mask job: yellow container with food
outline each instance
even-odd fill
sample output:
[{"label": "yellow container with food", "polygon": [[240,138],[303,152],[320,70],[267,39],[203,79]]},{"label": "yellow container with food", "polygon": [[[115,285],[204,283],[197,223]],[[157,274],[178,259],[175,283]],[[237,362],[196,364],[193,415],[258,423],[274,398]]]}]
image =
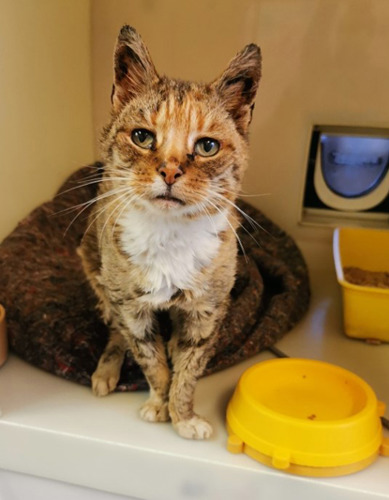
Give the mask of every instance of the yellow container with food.
[{"label": "yellow container with food", "polygon": [[333,243],[333,252],[337,278],[342,289],[344,330],[347,335],[355,338],[376,340],[389,342],[389,230],[384,230],[360,228],[338,228],[334,230]]}]

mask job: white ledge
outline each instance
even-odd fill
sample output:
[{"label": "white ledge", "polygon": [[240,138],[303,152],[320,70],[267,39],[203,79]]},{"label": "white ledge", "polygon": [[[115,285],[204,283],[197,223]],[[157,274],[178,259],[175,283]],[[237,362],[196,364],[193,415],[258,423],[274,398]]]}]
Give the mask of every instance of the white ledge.
[{"label": "white ledge", "polygon": [[[271,353],[265,352],[236,366],[200,380],[196,394],[196,410],[211,420],[216,431],[211,440],[204,442],[187,441],[177,436],[169,424],[152,424],[144,422],[138,417],[138,410],[147,393],[116,393],[101,399],[95,398],[89,389],[45,373],[12,356],[0,370],[0,468],[142,499],[174,500],[191,499],[268,499],[363,500],[389,498],[389,458],[378,458],[374,464],[358,473],[338,478],[316,479],[289,475],[266,467],[243,455],[233,455],[226,451],[227,434],[224,423],[226,405],[241,374],[251,365],[271,357]],[[299,325],[278,343],[277,347],[291,356],[320,359],[339,365],[356,373],[370,384],[380,399],[389,404],[389,344],[376,346],[348,339],[342,332],[340,295],[333,270],[330,245],[307,243],[301,245],[310,265],[313,294],[310,311]]]}]

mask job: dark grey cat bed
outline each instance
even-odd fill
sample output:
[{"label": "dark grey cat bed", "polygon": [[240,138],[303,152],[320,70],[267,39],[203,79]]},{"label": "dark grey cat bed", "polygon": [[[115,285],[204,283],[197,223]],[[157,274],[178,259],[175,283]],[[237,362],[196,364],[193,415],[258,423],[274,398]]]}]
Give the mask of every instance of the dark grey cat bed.
[{"label": "dark grey cat bed", "polygon": [[[0,302],[6,307],[10,346],[17,355],[34,365],[67,379],[90,386],[90,379],[107,340],[107,330],[95,310],[96,300],[83,274],[80,261],[76,251],[86,227],[87,210],[83,211],[68,228],[77,212],[65,210],[90,200],[96,194],[96,184],[82,187],[88,175],[95,172],[103,166],[98,164],[78,170],[66,181],[53,201],[43,204],[26,217],[0,245]],[[302,255],[292,239],[260,212],[247,204],[240,201],[239,206],[265,229],[257,230],[244,220],[244,228],[239,233],[248,258],[239,255],[239,270],[235,286],[231,293],[231,307],[222,327],[217,349],[207,368],[207,374],[220,370],[239,362],[274,344],[301,318],[309,303],[309,284],[307,268]],[[124,364],[118,389],[123,391],[147,388],[147,384],[139,368],[129,353]],[[163,314],[159,320],[164,336],[169,337],[169,318]]]}]

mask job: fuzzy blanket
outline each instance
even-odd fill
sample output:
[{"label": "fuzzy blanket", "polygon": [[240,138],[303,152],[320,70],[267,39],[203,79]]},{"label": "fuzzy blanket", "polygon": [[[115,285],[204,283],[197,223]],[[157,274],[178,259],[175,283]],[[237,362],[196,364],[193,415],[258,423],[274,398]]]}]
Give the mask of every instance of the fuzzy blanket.
[{"label": "fuzzy blanket", "polygon": [[[0,302],[6,308],[10,347],[17,355],[36,366],[72,381],[88,385],[107,340],[107,330],[95,310],[96,300],[83,274],[81,263],[76,251],[86,227],[88,212],[83,205],[76,211],[67,209],[87,202],[96,194],[96,184],[82,187],[87,176],[103,165],[97,164],[77,171],[63,185],[54,199],[40,206],[24,219],[0,245]],[[246,203],[240,201],[238,205],[264,229],[260,230],[243,219],[243,228],[239,232],[247,256],[240,255],[237,279],[231,294],[231,307],[222,327],[216,353],[207,366],[207,374],[220,370],[239,362],[272,345],[293,327],[307,309],[309,301],[309,282],[306,264],[294,241],[260,212]],[[139,367],[128,352],[123,368],[118,390],[127,391],[147,388],[147,384]],[[166,313],[159,318],[161,330],[167,339],[169,335],[169,319]]]}]

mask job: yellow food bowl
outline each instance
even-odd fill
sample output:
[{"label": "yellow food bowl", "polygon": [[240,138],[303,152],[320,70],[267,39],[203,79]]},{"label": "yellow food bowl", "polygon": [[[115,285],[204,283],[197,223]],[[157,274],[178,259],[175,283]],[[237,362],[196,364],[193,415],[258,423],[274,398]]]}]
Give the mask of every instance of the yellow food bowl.
[{"label": "yellow food bowl", "polygon": [[384,439],[380,417],[384,413],[385,405],[379,402],[370,386],[356,375],[342,368],[321,361],[290,358],[269,360],[255,365],[247,370],[242,376],[228,405],[227,412],[227,426],[229,434],[227,449],[234,453],[244,452],[263,464],[295,474],[320,477],[345,475],[365,468],[375,460],[380,452],[385,455],[389,453],[389,443]]},{"label": "yellow food bowl", "polygon": [[365,339],[374,339],[389,342],[389,288],[380,288],[373,286],[354,284],[347,281],[345,277],[344,268],[351,267],[366,271],[379,272],[389,272],[389,231],[359,228],[338,228],[334,231],[333,244],[333,251],[337,278],[342,288],[344,328],[346,334],[351,337]]}]

